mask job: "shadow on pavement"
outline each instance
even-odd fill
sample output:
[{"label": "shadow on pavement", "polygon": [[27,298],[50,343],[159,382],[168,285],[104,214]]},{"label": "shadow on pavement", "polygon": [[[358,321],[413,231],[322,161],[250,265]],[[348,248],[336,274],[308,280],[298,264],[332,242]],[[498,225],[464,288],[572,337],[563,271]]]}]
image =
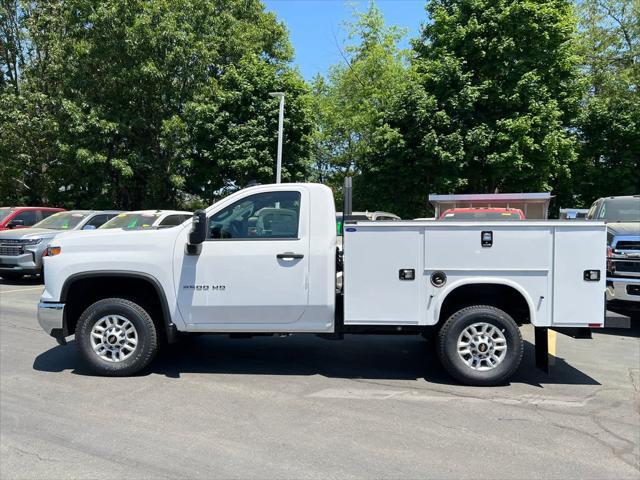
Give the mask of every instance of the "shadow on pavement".
[{"label": "shadow on pavement", "polygon": [[629,328],[609,328],[593,330],[593,334],[602,334],[622,336],[640,338],[640,312],[633,312],[635,313],[626,314],[630,317],[629,324]]},{"label": "shadow on pavement", "polygon": [[41,285],[42,283],[38,276],[32,275],[34,276],[26,276],[20,280],[10,279],[6,279],[0,276],[0,285],[23,286]]},{"label": "shadow on pavement", "polygon": [[[230,339],[225,335],[204,335],[189,338],[164,350],[154,362],[140,375],[159,374],[178,379],[182,373],[202,373],[266,375],[320,375],[331,378],[386,380],[414,380],[423,379],[430,383],[452,385],[459,385],[441,367],[433,347],[419,336],[383,336],[349,335],[342,341],[330,341],[307,335],[295,335],[284,338],[274,337],[258,337],[251,339]],[[514,376],[511,383],[521,383],[537,386],[545,384],[563,384],[600,385],[596,380],[576,369],[560,358],[556,359],[556,364],[549,375],[536,369],[534,363],[534,346],[525,341],[525,355],[520,369]],[[81,367],[74,341],[65,346],[57,346],[39,355],[32,366],[36,370],[50,372],[69,370],[78,375],[91,374]]]},{"label": "shadow on pavement", "polygon": [[633,322],[632,320],[630,328],[626,329],[618,328],[611,328],[595,330],[593,334],[600,335],[607,335],[624,336],[629,337],[640,338],[640,321]]}]

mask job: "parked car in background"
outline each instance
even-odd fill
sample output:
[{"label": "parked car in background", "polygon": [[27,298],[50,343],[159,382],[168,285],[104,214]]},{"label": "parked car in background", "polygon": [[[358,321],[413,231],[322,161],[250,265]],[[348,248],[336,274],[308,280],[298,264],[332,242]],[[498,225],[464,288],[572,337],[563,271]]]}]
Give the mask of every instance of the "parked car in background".
[{"label": "parked car in background", "polygon": [[509,208],[485,207],[470,207],[468,208],[454,208],[446,210],[440,216],[439,220],[472,221],[480,221],[523,220],[526,218],[524,213],[521,209]]},{"label": "parked car in background", "polygon": [[606,294],[609,308],[620,313],[628,314],[640,312],[640,195],[632,196],[609,197],[597,199],[591,207],[587,215],[588,220],[606,220],[608,232],[607,245],[607,285]]},{"label": "parked car in background", "polygon": [[0,207],[0,231],[18,228],[24,228],[33,226],[33,225],[57,212],[64,211],[62,208],[42,207]]},{"label": "parked car in background", "polygon": [[392,213],[381,211],[366,211],[362,212],[352,212],[351,216],[358,219],[374,221],[394,221],[401,220],[400,217]]},{"label": "parked car in background", "polygon": [[119,211],[100,211],[75,210],[55,213],[35,224],[32,228],[25,228],[9,231],[0,232],[0,277],[7,279],[19,279],[26,275],[42,275],[42,257],[46,254],[48,246],[52,239],[64,231],[83,230],[95,230],[103,224],[120,213]]},{"label": "parked car in background", "polygon": [[[392,213],[380,211],[365,211],[363,212],[352,212],[350,218],[354,220],[384,221],[394,221],[401,220],[400,217]],[[336,219],[337,233],[340,237],[342,235],[343,219],[343,212],[336,212]]]},{"label": "parked car in background", "polygon": [[179,225],[192,218],[192,213],[185,211],[161,210],[141,210],[136,211],[121,213],[100,227],[102,229],[153,229],[151,228],[160,229],[173,227]]},{"label": "parked car in background", "polygon": [[564,220],[585,220],[587,216],[589,209],[567,208],[561,208],[559,211],[559,219]]}]

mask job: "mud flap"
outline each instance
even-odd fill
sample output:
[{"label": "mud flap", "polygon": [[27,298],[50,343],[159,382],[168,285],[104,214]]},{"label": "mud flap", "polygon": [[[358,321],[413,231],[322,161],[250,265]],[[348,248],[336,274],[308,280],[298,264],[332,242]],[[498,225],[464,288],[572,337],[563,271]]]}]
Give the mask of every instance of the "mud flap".
[{"label": "mud flap", "polygon": [[548,329],[547,327],[534,327],[535,335],[535,363],[537,368],[548,374],[550,373],[549,354]]},{"label": "mud flap", "polygon": [[67,344],[66,339],[66,337],[64,329],[53,329],[50,334],[57,342],[60,345],[65,345]]}]

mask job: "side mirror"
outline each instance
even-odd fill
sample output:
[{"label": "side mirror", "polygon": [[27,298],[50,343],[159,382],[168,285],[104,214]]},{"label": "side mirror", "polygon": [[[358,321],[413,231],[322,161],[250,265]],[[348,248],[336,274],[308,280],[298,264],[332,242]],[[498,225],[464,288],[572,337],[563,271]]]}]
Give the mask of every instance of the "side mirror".
[{"label": "side mirror", "polygon": [[187,254],[192,255],[200,255],[202,244],[206,239],[207,235],[207,223],[206,212],[203,210],[198,210],[193,214],[192,226],[187,245]]},{"label": "side mirror", "polygon": [[18,227],[23,227],[24,225],[24,220],[22,220],[14,219],[9,222],[7,226],[10,230],[11,229]]},{"label": "side mirror", "polygon": [[86,225],[81,229],[84,230],[95,230],[98,228],[94,225]]}]

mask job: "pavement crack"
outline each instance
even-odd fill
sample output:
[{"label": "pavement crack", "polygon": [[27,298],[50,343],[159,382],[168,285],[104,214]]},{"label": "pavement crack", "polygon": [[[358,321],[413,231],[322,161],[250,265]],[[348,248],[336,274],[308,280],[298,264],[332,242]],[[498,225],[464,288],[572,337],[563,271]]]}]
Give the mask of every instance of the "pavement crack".
[{"label": "pavement crack", "polygon": [[16,324],[12,323],[6,323],[3,325],[10,327],[20,330],[27,331],[39,332],[42,330],[35,328],[31,328]]},{"label": "pavement crack", "polygon": [[63,461],[59,459],[48,458],[41,455],[35,452],[31,452],[14,446],[7,447],[17,452],[22,455],[25,455],[37,458],[39,461],[43,461],[55,463],[63,463]]},{"label": "pavement crack", "polygon": [[630,380],[632,385],[636,392],[640,392],[640,369],[633,368],[629,368],[628,371]]},{"label": "pavement crack", "polygon": [[[625,444],[625,447],[617,447],[599,437],[595,434],[572,426],[564,425],[557,423],[536,409],[536,413],[545,420],[548,424],[561,430],[573,432],[590,438],[596,442],[609,449],[616,458],[627,465],[639,471],[640,471],[640,459],[632,452],[636,444],[615,434],[605,427],[597,420],[595,415],[590,415],[590,417],[598,428]],[[636,460],[628,460],[624,455],[630,454]]]}]

